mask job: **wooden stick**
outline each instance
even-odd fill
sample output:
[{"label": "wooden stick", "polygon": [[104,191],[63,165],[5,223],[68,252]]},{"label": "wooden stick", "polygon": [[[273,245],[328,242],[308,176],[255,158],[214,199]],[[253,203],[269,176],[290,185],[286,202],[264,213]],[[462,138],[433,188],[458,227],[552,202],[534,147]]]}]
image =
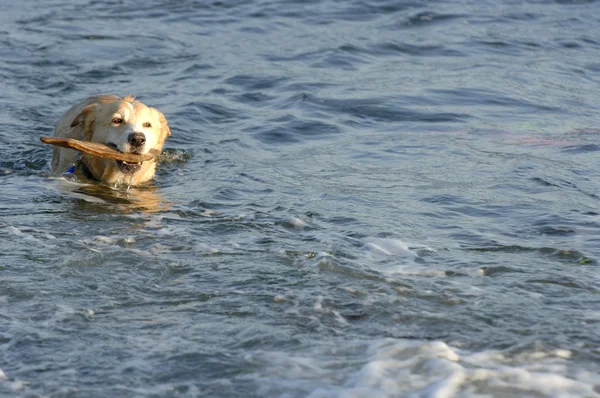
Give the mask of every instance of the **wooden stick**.
[{"label": "wooden stick", "polygon": [[123,161],[129,163],[141,163],[141,162],[157,160],[161,152],[152,148],[149,153],[145,154],[124,153],[116,150],[106,145],[99,143],[66,138],[50,137],[41,137],[40,140],[44,143],[72,149],[98,157],[107,158]]}]

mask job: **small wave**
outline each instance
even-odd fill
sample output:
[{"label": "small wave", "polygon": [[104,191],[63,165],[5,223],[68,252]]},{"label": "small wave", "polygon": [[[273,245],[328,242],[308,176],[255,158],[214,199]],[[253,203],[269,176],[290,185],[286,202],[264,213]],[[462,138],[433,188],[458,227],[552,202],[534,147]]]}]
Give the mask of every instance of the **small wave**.
[{"label": "small wave", "polygon": [[398,96],[399,97],[351,99],[343,100],[328,98],[323,98],[308,94],[303,97],[303,105],[309,108],[317,109],[327,113],[335,113],[348,115],[359,119],[370,120],[374,122],[417,122],[440,123],[450,123],[463,122],[470,117],[466,114],[442,112],[431,112],[419,110],[420,106],[427,105],[427,102],[421,103],[415,108],[415,101],[413,98]]},{"label": "small wave", "polygon": [[596,264],[596,260],[585,255],[579,251],[574,249],[562,249],[550,247],[531,247],[516,245],[502,245],[504,246],[482,247],[470,248],[466,250],[481,252],[493,252],[516,253],[527,253],[536,252],[545,256],[548,256],[557,260],[573,264],[573,263],[581,265]]},{"label": "small wave", "polygon": [[49,152],[47,147],[24,148],[19,145],[10,152],[5,154],[0,161],[0,175],[16,174],[33,175],[38,173],[48,167]]},{"label": "small wave", "polygon": [[575,154],[600,151],[600,146],[599,144],[591,143],[586,143],[588,144],[572,145],[567,147],[562,151]]},{"label": "small wave", "polygon": [[189,119],[194,122],[201,123],[210,123],[219,124],[233,122],[244,115],[240,112],[235,110],[222,104],[205,102],[198,102],[194,101],[183,106],[181,111],[174,113],[175,117],[180,117],[185,119]]},{"label": "small wave", "polygon": [[386,56],[396,56],[399,54],[403,54],[413,56],[432,56],[465,57],[466,55],[464,52],[438,45],[421,45],[398,42],[382,42],[370,47],[369,52],[375,55]]},{"label": "small wave", "polygon": [[289,79],[284,77],[253,75],[236,75],[225,80],[225,83],[231,85],[239,87],[245,90],[262,90],[271,88],[275,87],[288,80]]},{"label": "small wave", "polygon": [[316,120],[311,120],[303,118],[298,118],[292,115],[288,115],[269,122],[266,128],[252,128],[253,135],[261,142],[269,144],[276,144],[297,143],[312,139],[326,138],[333,134],[339,134],[342,130],[336,125]]},{"label": "small wave", "polygon": [[468,15],[460,14],[442,14],[434,12],[428,11],[422,11],[410,16],[406,20],[401,23],[400,27],[404,28],[425,27],[429,27],[433,24],[437,24],[452,21],[458,19],[465,19]]}]

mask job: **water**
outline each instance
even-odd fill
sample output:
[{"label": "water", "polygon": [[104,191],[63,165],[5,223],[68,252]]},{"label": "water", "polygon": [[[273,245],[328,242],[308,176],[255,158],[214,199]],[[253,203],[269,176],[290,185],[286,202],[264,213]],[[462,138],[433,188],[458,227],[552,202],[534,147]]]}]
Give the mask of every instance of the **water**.
[{"label": "water", "polygon": [[[326,1],[314,2],[240,1],[211,2],[135,1],[87,2],[7,0],[0,5],[0,183],[0,395],[31,397],[398,397],[600,397],[600,235],[599,188],[600,3],[592,1]],[[96,93],[132,94],[166,114],[172,131],[153,187],[126,190],[47,177],[52,150],[37,138],[51,134],[60,115],[73,104]]]}]

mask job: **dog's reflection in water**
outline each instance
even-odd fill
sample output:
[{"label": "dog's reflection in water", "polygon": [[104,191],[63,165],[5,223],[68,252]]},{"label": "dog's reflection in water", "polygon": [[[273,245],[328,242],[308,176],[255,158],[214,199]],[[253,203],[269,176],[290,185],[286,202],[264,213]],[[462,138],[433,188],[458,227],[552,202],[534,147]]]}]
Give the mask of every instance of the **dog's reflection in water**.
[{"label": "dog's reflection in water", "polygon": [[62,187],[63,193],[70,197],[80,199],[75,202],[77,206],[84,207],[88,211],[92,211],[102,213],[123,213],[144,212],[152,213],[170,210],[172,203],[168,201],[156,190],[155,186],[123,188],[114,188],[99,184],[81,184],[72,182]]}]

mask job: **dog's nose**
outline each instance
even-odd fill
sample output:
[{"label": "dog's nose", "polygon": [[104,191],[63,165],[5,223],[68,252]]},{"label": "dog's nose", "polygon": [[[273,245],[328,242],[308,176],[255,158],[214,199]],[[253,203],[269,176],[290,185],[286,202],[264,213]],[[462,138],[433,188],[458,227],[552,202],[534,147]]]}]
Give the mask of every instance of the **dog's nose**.
[{"label": "dog's nose", "polygon": [[135,132],[131,134],[130,134],[128,138],[128,141],[132,146],[139,147],[144,145],[146,141],[146,138],[144,134],[139,132]]}]

